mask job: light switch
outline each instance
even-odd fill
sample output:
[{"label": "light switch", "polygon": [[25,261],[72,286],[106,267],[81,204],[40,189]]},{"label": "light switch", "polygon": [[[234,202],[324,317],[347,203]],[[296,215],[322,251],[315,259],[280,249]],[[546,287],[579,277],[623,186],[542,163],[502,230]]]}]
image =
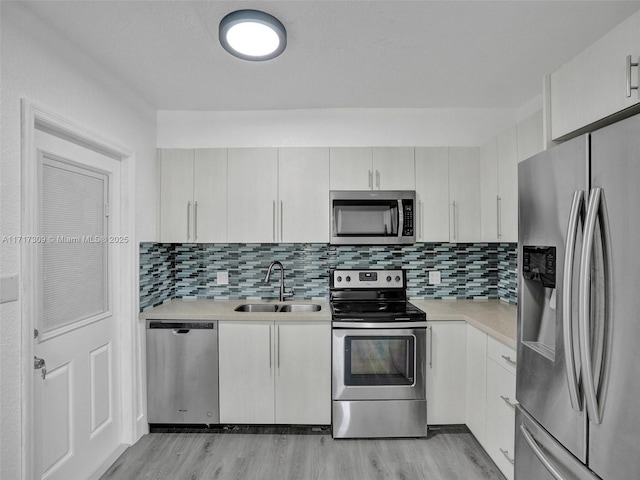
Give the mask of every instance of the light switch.
[{"label": "light switch", "polygon": [[220,285],[228,285],[229,283],[229,278],[228,271],[219,271],[221,272],[217,272],[217,284]]},{"label": "light switch", "polygon": [[429,271],[429,284],[433,285],[437,285],[441,283],[441,272],[439,271]]},{"label": "light switch", "polygon": [[4,303],[18,300],[19,292],[19,286],[18,275],[14,275],[12,276],[4,276],[0,278],[0,303]]}]

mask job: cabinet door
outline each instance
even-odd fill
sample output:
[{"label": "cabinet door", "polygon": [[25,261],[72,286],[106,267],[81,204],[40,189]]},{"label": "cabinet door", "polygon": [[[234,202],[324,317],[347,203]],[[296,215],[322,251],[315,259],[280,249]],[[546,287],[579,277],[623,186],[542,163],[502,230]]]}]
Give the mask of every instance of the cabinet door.
[{"label": "cabinet door", "polygon": [[498,188],[498,150],[497,139],[493,138],[480,148],[479,154],[480,168],[481,213],[481,240],[484,242],[498,242],[498,214],[499,208],[498,199],[499,195]]},{"label": "cabinet door", "polygon": [[329,239],[329,148],[279,148],[279,191],[280,225],[278,236],[281,242],[318,243],[328,243]]},{"label": "cabinet door", "polygon": [[543,120],[542,109],[523,120],[517,124],[517,139],[518,161],[519,163],[544,150]]},{"label": "cabinet door", "polygon": [[417,240],[421,242],[449,242],[449,181],[448,148],[444,147],[416,147],[415,152],[415,178],[417,201],[417,216],[418,222],[417,229]]},{"label": "cabinet door", "polygon": [[159,154],[160,214],[159,237],[160,241],[166,243],[172,243],[193,242],[193,207],[194,153],[193,149],[160,149]]},{"label": "cabinet door", "polygon": [[193,234],[196,242],[206,243],[227,242],[227,149],[195,149],[195,156]]},{"label": "cabinet door", "polygon": [[445,424],[465,424],[466,350],[466,321],[448,321],[446,322],[429,322],[427,354],[428,361],[427,376],[427,420],[430,425]]},{"label": "cabinet door", "polygon": [[517,130],[515,126],[501,133],[497,138],[497,159],[498,193],[499,197],[498,206],[498,236],[497,240],[500,242],[517,242],[518,238],[518,193]]},{"label": "cabinet door", "polygon": [[372,150],[374,179],[374,189],[379,190],[415,190],[415,172],[414,151],[414,147],[377,147]]},{"label": "cabinet door", "polygon": [[338,147],[334,148],[330,148],[330,190],[371,190],[373,186],[372,153],[372,148],[368,147]]},{"label": "cabinet door", "polygon": [[[640,102],[640,90],[632,90],[630,98],[626,96],[627,75],[626,58],[631,54],[634,64],[640,55],[640,43],[637,36],[640,31],[640,12],[637,12],[579,54],[551,75],[550,87],[551,103],[551,133],[553,139],[557,139]],[[632,72],[632,85],[638,85],[638,67],[633,67]]]},{"label": "cabinet door", "polygon": [[277,228],[278,165],[278,150],[274,148],[240,148],[228,150],[228,188],[227,223],[228,227],[227,238],[229,243],[265,243],[276,242]]},{"label": "cabinet door", "polygon": [[232,423],[273,424],[275,419],[274,388],[274,326],[272,322],[250,322],[238,321],[228,322],[220,321],[219,326],[219,377],[220,423]]},{"label": "cabinet door", "polygon": [[467,324],[466,329],[466,424],[482,446],[486,444],[485,432],[487,363],[487,335],[474,327]]},{"label": "cabinet door", "polygon": [[314,424],[327,425],[331,423],[331,327],[329,323],[295,322],[276,322],[276,402],[275,422],[279,424]]},{"label": "cabinet door", "polygon": [[450,242],[475,242],[480,240],[480,184],[478,180],[480,176],[479,148],[468,148],[457,147],[449,149],[450,208],[451,213],[450,228]]}]

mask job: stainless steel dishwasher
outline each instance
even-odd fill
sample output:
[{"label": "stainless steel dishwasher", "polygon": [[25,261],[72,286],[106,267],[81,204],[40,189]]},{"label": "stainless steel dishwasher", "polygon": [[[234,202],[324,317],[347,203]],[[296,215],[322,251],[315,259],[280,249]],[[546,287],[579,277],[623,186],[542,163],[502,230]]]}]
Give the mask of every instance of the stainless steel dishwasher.
[{"label": "stainless steel dishwasher", "polygon": [[147,345],[147,390],[148,424],[219,424],[218,375],[218,326],[216,321],[199,321],[181,322],[173,320],[148,320],[146,333]]}]

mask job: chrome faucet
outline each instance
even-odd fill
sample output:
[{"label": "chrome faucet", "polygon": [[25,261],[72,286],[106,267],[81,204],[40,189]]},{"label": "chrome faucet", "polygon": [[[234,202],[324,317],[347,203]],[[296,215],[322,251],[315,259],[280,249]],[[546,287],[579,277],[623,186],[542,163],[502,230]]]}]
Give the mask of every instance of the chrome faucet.
[{"label": "chrome faucet", "polygon": [[280,270],[280,282],[279,297],[279,301],[283,301],[287,298],[293,296],[293,291],[287,292],[285,291],[284,280],[284,268],[280,261],[274,261],[269,265],[266,276],[264,281],[269,282],[271,273],[274,266],[279,266]]}]

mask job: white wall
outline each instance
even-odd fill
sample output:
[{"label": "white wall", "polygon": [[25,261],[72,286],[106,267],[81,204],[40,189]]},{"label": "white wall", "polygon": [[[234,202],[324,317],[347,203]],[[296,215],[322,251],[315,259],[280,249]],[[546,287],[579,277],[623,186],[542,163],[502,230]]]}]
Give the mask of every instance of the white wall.
[{"label": "white wall", "polygon": [[158,148],[180,148],[322,146],[479,146],[518,121],[516,109],[310,109],[304,110],[211,112],[207,111],[158,111]]},{"label": "white wall", "polygon": [[[136,156],[136,237],[133,241],[156,241],[156,181],[155,164],[156,134],[155,111],[140,101],[138,96],[124,88],[118,78],[108,73],[84,54],[78,46],[70,44],[31,15],[21,5],[3,1],[0,3],[1,13],[0,48],[1,84],[0,232],[0,236],[20,235],[21,209],[21,123],[20,100],[24,98],[134,152]],[[21,379],[21,317],[20,300],[0,305],[0,479],[20,479],[22,475],[21,445],[23,441],[21,427],[22,405],[22,382],[30,379]],[[0,273],[4,275],[20,274],[20,245],[3,243],[0,246]],[[138,285],[137,275],[133,285]]]}]

